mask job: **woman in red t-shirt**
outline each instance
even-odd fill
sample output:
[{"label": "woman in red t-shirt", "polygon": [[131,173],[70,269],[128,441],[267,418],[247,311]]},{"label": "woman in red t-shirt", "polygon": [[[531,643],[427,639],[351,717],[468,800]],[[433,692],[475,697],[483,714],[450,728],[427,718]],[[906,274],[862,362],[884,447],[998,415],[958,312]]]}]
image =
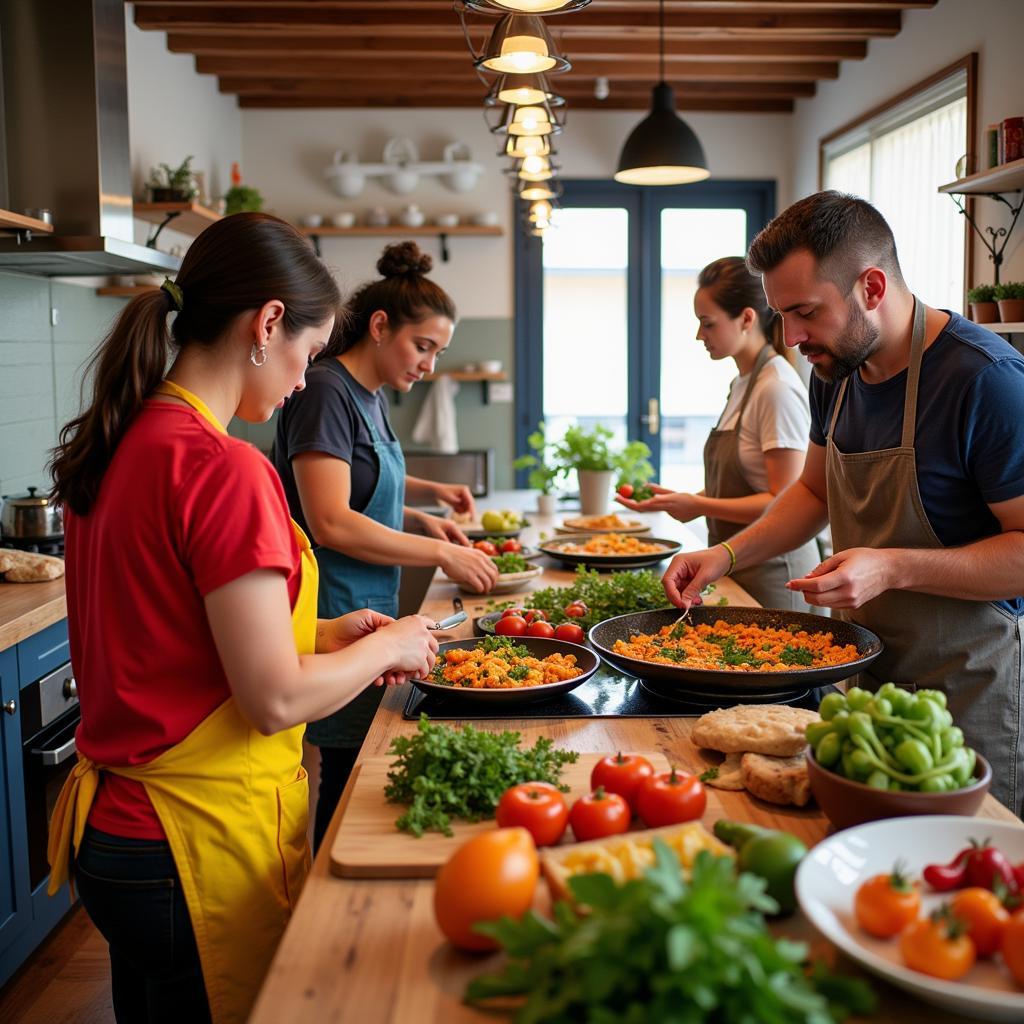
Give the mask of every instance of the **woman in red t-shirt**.
[{"label": "woman in red t-shirt", "polygon": [[53,462],[55,496],[65,504],[69,633],[83,716],[77,737],[80,761],[61,796],[51,828],[52,891],[67,877],[70,857],[83,904],[110,945],[113,998],[117,1021],[244,1021],[308,868],[306,775],[300,766],[302,724],[337,711],[370,684],[397,683],[430,671],[438,647],[421,616],[395,620],[366,609],[332,620],[316,620],[316,565],[305,537],[289,520],[286,498],[271,464],[252,446],[225,433],[231,417],[262,423],[302,384],[308,362],[330,339],[341,314],[338,287],[301,235],[276,217],[243,213],[215,223],[193,241],[175,281],[129,302],[93,360],[93,401],[63,429]]}]

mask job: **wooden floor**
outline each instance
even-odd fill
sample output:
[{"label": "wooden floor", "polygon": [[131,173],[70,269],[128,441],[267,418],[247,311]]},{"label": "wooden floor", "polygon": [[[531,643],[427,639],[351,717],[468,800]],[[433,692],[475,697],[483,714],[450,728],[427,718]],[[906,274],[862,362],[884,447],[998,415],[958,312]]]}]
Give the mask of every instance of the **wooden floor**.
[{"label": "wooden floor", "polygon": [[[6,985],[0,989],[0,1024],[115,1024],[111,1000],[108,946],[79,904]],[[319,755],[315,748],[305,745],[303,762],[310,776],[310,832],[319,778]]]}]

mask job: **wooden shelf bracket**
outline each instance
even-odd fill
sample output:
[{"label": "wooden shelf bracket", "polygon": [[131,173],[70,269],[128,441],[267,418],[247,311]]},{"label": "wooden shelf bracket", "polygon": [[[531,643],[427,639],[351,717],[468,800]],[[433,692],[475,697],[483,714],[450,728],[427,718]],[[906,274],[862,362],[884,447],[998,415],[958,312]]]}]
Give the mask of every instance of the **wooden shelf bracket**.
[{"label": "wooden shelf bracket", "polygon": [[156,250],[156,243],[159,236],[163,229],[172,221],[181,215],[182,211],[176,210],[171,210],[166,212],[164,217],[150,234],[146,242],[146,246]]}]

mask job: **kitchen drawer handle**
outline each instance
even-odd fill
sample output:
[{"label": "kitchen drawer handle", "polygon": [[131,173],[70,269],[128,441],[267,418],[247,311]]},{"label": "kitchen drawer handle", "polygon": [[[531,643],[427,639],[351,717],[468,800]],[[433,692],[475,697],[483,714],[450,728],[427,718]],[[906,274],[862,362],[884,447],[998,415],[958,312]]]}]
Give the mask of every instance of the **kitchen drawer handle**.
[{"label": "kitchen drawer handle", "polygon": [[75,738],[73,737],[55,749],[41,749],[35,748],[31,749],[31,753],[40,757],[43,764],[48,766],[59,765],[73,756],[77,751]]},{"label": "kitchen drawer handle", "polygon": [[6,713],[12,716],[17,713],[17,703],[13,698],[4,703],[3,708]]}]

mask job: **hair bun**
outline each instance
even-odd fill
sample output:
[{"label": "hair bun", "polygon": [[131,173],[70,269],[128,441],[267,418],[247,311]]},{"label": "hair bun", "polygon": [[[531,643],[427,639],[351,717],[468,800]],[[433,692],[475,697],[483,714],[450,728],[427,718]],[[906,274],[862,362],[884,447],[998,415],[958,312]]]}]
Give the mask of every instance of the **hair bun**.
[{"label": "hair bun", "polygon": [[377,263],[377,271],[385,278],[404,276],[408,277],[423,276],[431,270],[434,261],[430,255],[422,252],[414,241],[406,241],[387,246]]}]

